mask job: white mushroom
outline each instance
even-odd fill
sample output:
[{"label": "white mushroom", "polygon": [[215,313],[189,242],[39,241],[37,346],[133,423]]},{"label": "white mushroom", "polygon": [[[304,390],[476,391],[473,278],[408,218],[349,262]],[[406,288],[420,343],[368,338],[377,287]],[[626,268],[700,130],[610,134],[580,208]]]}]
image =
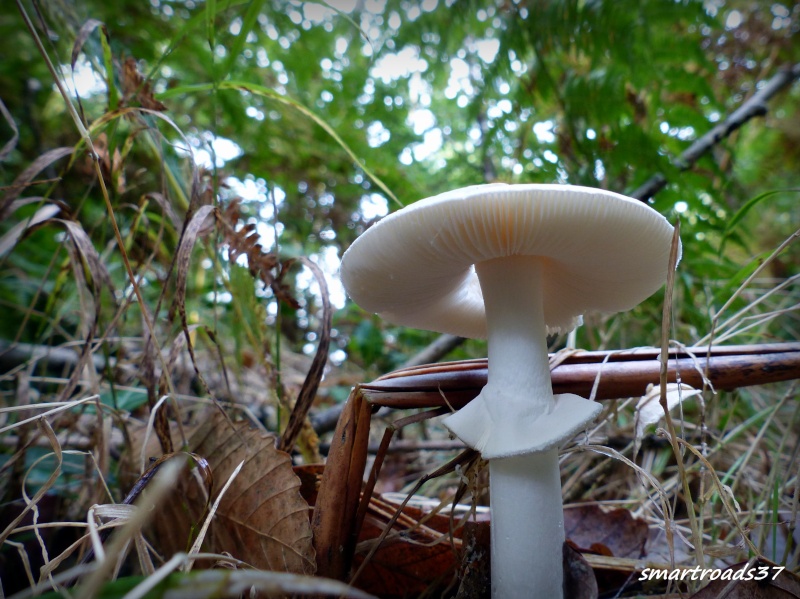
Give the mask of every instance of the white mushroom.
[{"label": "white mushroom", "polygon": [[390,215],[361,235],[343,255],[340,278],[352,299],[362,307],[396,324],[476,338],[488,338],[489,360],[488,382],[477,398],[443,421],[447,428],[490,462],[490,497],[492,509],[492,597],[561,597],[563,520],[557,447],[592,422],[601,406],[573,394],[553,395],[546,346],[546,333],[572,330],[586,311],[616,312],[630,309],[657,290],[666,278],[673,227],[660,214],[641,202],[611,192],[575,186],[491,184],[460,189],[420,201]]}]

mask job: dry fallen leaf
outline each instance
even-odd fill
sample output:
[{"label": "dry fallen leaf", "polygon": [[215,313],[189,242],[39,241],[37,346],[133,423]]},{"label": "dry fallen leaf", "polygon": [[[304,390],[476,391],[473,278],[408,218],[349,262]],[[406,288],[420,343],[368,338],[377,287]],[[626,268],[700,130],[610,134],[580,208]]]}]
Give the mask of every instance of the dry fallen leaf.
[{"label": "dry fallen leaf", "polygon": [[[418,508],[406,505],[393,530],[400,534],[389,534],[353,584],[357,588],[386,599],[417,596],[425,592],[441,591],[451,583],[456,572],[458,558],[456,552],[461,546],[460,538],[451,543],[449,538],[442,538],[450,530],[450,516],[438,514],[434,515],[427,514]],[[379,496],[373,496],[367,517],[362,528],[354,561],[355,570],[359,568],[372,546],[371,542],[379,538],[391,516],[399,506],[382,500]],[[413,526],[427,516],[423,525],[417,527]],[[455,534],[460,535],[460,528]]]},{"label": "dry fallen leaf", "polygon": [[564,591],[565,596],[571,599],[597,599],[599,593],[598,582],[592,568],[580,552],[573,547],[569,542],[564,542],[563,549]]},{"label": "dry fallen leaf", "polygon": [[[649,385],[645,395],[641,397],[636,406],[635,425],[634,458],[638,453],[645,430],[648,425],[658,423],[664,416],[664,412],[660,402],[660,385]],[[688,398],[702,393],[687,384],[668,383],[666,393],[668,409],[671,410]]]},{"label": "dry fallen leaf", "polygon": [[606,511],[595,505],[583,505],[575,507],[567,507],[564,512],[566,538],[574,544],[580,551],[595,553],[602,555],[637,559],[643,555],[645,543],[648,536],[648,527],[644,521],[634,518],[629,511],[622,508]]},{"label": "dry fallen leaf", "polygon": [[167,554],[188,550],[203,522],[207,506],[214,503],[219,493],[241,462],[245,463],[222,498],[203,543],[203,550],[216,553],[225,552],[259,569],[307,574],[315,572],[315,560],[309,516],[309,507],[300,494],[300,481],[293,471],[290,456],[276,449],[274,436],[252,428],[248,423],[240,422],[232,425],[216,412],[189,438],[189,450],[206,459],[213,475],[213,491],[209,502],[205,492],[205,486],[188,475],[176,482],[176,492],[155,520],[155,539],[160,550]]},{"label": "dry fallen leaf", "polygon": [[[574,507],[569,507],[564,510],[565,532],[568,542],[583,553],[595,554],[610,557],[636,559],[643,557],[648,534],[648,525],[642,520],[634,518],[628,510],[622,508],[606,511],[595,505],[585,505]],[[610,570],[595,569],[596,584],[601,592],[615,591],[625,585],[629,574]]]}]

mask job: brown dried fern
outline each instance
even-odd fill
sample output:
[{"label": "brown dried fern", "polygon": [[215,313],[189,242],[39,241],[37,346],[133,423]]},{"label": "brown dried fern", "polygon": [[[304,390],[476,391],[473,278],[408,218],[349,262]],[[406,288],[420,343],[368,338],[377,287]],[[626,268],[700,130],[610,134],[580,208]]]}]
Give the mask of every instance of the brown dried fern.
[{"label": "brown dried fern", "polygon": [[224,239],[229,251],[230,262],[234,264],[241,255],[247,256],[247,263],[250,274],[256,279],[261,280],[267,287],[271,288],[277,299],[284,302],[296,309],[300,306],[297,301],[290,293],[283,280],[288,264],[282,264],[275,253],[266,251],[258,240],[258,235],[255,224],[247,223],[237,230],[235,226],[242,221],[241,207],[241,200],[237,197],[223,210],[219,218]]},{"label": "brown dried fern", "polygon": [[277,300],[285,302],[295,308],[299,307],[297,300],[290,294],[288,286],[283,283],[284,276],[295,262],[299,262],[310,269],[319,285],[322,298],[323,314],[318,335],[319,341],[316,353],[299,393],[285,430],[278,444],[279,448],[287,452],[291,451],[300,433],[317,391],[327,360],[332,322],[332,308],[324,275],[318,266],[307,258],[291,259],[281,262],[275,252],[266,252],[259,241],[255,225],[250,223],[244,225],[237,230],[236,226],[241,221],[240,200],[235,198],[222,212],[219,218],[225,241],[228,247],[230,260],[232,264],[242,255],[246,256],[250,274],[272,290]]}]

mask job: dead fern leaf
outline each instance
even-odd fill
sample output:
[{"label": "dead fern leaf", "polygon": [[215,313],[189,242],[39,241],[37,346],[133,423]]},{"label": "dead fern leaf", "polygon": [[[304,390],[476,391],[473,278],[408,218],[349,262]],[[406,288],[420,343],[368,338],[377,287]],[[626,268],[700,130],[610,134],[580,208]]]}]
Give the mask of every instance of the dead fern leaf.
[{"label": "dead fern leaf", "polygon": [[159,111],[163,111],[167,110],[167,106],[154,98],[151,81],[145,79],[139,72],[137,66],[136,59],[132,57],[127,57],[123,63],[122,76],[122,87],[125,99],[128,104],[133,100],[137,101],[141,107],[150,110]]},{"label": "dead fern leaf", "polygon": [[271,288],[277,299],[286,303],[296,309],[299,305],[289,292],[287,286],[281,282],[288,266],[281,265],[277,255],[273,252],[267,252],[259,242],[259,238],[255,225],[251,223],[245,224],[237,231],[236,226],[242,219],[239,199],[235,199],[229,203],[220,217],[221,229],[224,235],[224,240],[228,247],[231,263],[235,263],[240,256],[246,256],[248,268],[251,276],[262,281],[266,286]]}]

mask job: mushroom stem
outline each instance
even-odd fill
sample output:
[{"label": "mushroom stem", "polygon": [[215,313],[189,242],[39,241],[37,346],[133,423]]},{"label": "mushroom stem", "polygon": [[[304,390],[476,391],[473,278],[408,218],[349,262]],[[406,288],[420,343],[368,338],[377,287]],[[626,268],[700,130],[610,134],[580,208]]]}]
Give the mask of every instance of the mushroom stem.
[{"label": "mushroom stem", "polygon": [[[532,430],[532,422],[551,412],[554,406],[547,350],[541,282],[542,261],[535,257],[513,256],[478,263],[475,268],[481,284],[486,311],[488,334],[488,382],[484,390],[495,433],[515,445],[525,445]],[[562,502],[557,446],[546,451],[489,460],[492,513],[492,596],[496,598],[537,597],[555,599],[562,597],[562,546],[564,538]]]},{"label": "mushroom stem", "polygon": [[541,417],[551,413],[555,405],[550,376],[546,340],[541,281],[542,262],[539,257],[509,256],[477,263],[475,267],[481,286],[484,301],[488,334],[488,382],[479,395],[463,409],[447,418],[444,423],[449,429],[466,443],[483,454],[484,459],[527,453],[533,449],[540,449],[541,434],[549,435],[549,431],[538,431],[535,424]]},{"label": "mushroom stem", "polygon": [[488,409],[498,421],[505,419],[533,419],[551,412],[554,404],[548,358],[541,281],[541,258],[525,256],[510,256],[490,260],[476,264],[475,268],[481,285],[486,313],[488,336],[488,383],[483,391],[492,399]]},{"label": "mushroom stem", "polygon": [[491,540],[491,574],[492,598],[526,598],[559,599],[563,596],[562,546],[564,539],[563,513],[557,447],[543,452],[490,460]]},{"label": "mushroom stem", "polygon": [[475,267],[481,285],[488,328],[488,381],[478,397],[443,422],[451,431],[489,460],[492,516],[492,597],[497,598],[537,597],[559,599],[563,596],[562,549],[564,538],[560,477],[558,462],[558,445],[594,418],[600,406],[574,395],[553,396],[546,342],[542,282],[543,260],[536,257],[510,256],[477,263]]}]

